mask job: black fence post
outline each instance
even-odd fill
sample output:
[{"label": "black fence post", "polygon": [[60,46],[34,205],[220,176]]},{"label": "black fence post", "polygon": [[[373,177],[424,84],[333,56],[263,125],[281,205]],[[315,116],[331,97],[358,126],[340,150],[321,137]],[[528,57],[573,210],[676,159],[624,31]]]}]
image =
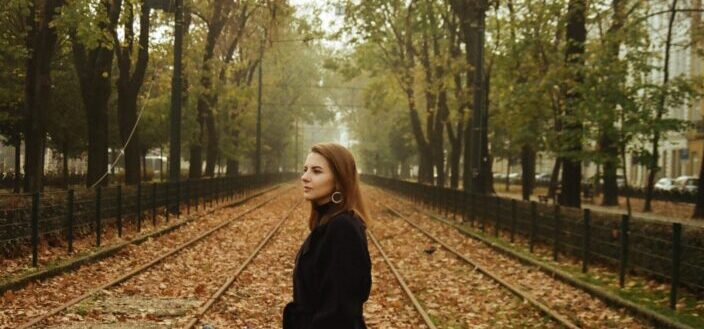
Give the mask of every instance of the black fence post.
[{"label": "black fence post", "polygon": [[559,249],[560,237],[561,222],[560,215],[560,207],[559,205],[555,205],[554,210],[554,228],[553,255],[553,261],[557,262],[558,260]]},{"label": "black fence post", "polygon": [[137,231],[141,233],[142,208],[141,210],[141,183],[139,183],[138,182],[136,195],[137,195],[136,203],[137,227]]},{"label": "black fence post", "polygon": [[671,310],[676,310],[678,288],[680,279],[681,248],[682,228],[682,223],[672,223],[672,254],[671,277],[670,305]]},{"label": "black fence post", "polygon": [[66,229],[68,249],[69,254],[73,252],[73,237],[74,207],[74,190],[69,188],[67,195],[67,202],[66,225]]},{"label": "black fence post", "polygon": [[583,209],[583,232],[582,255],[582,273],[587,273],[589,265],[590,257],[591,231],[590,222],[591,214],[590,209]]},{"label": "black fence post", "polygon": [[624,287],[625,279],[625,274],[628,264],[628,245],[629,241],[628,237],[629,233],[629,216],[625,213],[622,217],[620,231],[620,239],[621,243],[620,254],[619,280],[619,285],[622,289]]},{"label": "black fence post", "polygon": [[514,239],[517,223],[517,200],[512,198],[511,203],[511,221],[510,242],[514,244]]},{"label": "black fence post", "polygon": [[117,192],[116,190],[117,196],[116,195],[117,201],[117,225],[118,237],[122,237],[123,225],[122,216],[123,212],[122,205],[123,207],[122,189],[122,185],[118,185],[117,188]]},{"label": "black fence post", "polygon": [[531,253],[534,251],[534,247],[536,235],[537,221],[537,205],[535,201],[531,201],[531,227],[530,231],[529,250]]},{"label": "black fence post", "polygon": [[96,239],[96,246],[100,248],[101,242],[102,225],[101,220],[101,200],[102,188],[100,185],[96,187],[95,196],[96,194],[95,207],[95,217]]},{"label": "black fence post", "polygon": [[38,255],[39,233],[39,218],[40,196],[40,192],[34,192],[32,199],[31,227],[32,256],[32,266],[37,268],[38,264]]},{"label": "black fence post", "polygon": [[157,183],[153,183],[152,186],[152,224],[155,228],[156,225],[157,219],[157,209],[156,205],[157,191]]}]

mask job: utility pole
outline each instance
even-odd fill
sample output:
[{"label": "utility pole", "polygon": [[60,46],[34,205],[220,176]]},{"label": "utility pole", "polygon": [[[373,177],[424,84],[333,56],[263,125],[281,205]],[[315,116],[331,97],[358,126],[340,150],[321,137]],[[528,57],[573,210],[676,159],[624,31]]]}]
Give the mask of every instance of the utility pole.
[{"label": "utility pole", "polygon": [[480,0],[478,5],[477,12],[476,42],[474,46],[475,61],[474,66],[475,71],[474,82],[474,108],[471,126],[471,149],[471,183],[469,187],[470,192],[475,193],[486,194],[491,190],[489,186],[490,179],[489,164],[487,127],[488,123],[488,110],[486,104],[486,82],[484,68],[485,13],[486,13],[486,0]]}]

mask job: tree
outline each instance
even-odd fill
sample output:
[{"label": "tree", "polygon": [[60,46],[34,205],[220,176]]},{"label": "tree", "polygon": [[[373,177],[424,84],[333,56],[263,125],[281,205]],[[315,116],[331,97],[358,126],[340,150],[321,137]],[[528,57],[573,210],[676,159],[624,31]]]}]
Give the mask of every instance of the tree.
[{"label": "tree", "polygon": [[62,165],[63,185],[66,189],[69,185],[69,175],[68,160],[84,154],[87,143],[86,137],[87,131],[85,111],[80,103],[75,101],[80,98],[80,89],[78,79],[70,59],[70,48],[61,42],[57,58],[52,67],[52,73],[56,81],[61,81],[52,88],[53,99],[47,113],[47,130],[49,138],[48,146],[62,155]]},{"label": "tree", "polygon": [[29,6],[29,14],[26,18],[28,27],[26,35],[28,54],[25,79],[24,120],[25,129],[24,133],[25,141],[25,173],[24,188],[25,192],[42,190],[42,185],[44,162],[44,150],[46,143],[46,111],[50,103],[51,85],[51,62],[56,49],[57,31],[53,23],[59,10],[64,4],[64,0],[42,0]]},{"label": "tree", "polygon": [[143,85],[149,59],[150,10],[143,1],[139,7],[139,35],[136,45],[134,28],[135,18],[135,7],[138,5],[129,0],[125,5],[125,16],[123,20],[123,38],[122,43],[115,32],[114,37],[114,44],[117,45],[115,51],[119,73],[117,81],[118,101],[118,122],[121,141],[124,146],[125,184],[138,184],[140,180],[140,163],[139,159],[140,151],[140,140],[139,131],[135,126],[137,122],[137,102],[139,93]]},{"label": "tree", "polygon": [[11,1],[4,3],[5,7],[0,12],[0,30],[5,32],[0,34],[0,81],[0,134],[4,137],[2,142],[6,145],[14,147],[15,151],[13,192],[19,193],[22,183],[20,176],[21,169],[20,162],[21,157],[20,150],[24,128],[23,119],[25,90],[23,83],[25,79],[27,54],[26,41],[27,26],[25,18],[30,9],[26,1]]},{"label": "tree", "polygon": [[122,5],[122,0],[99,0],[95,3],[90,0],[81,0],[73,2],[62,15],[68,30],[73,49],[74,64],[78,75],[81,89],[81,96],[86,113],[88,124],[88,169],[86,182],[87,186],[93,186],[97,184],[107,184],[104,178],[107,174],[108,164],[108,102],[112,89],[112,68],[114,53],[114,37]]},{"label": "tree", "polygon": [[582,124],[579,119],[578,111],[583,97],[578,88],[583,81],[583,75],[586,34],[586,14],[587,6],[585,0],[569,0],[566,22],[566,39],[565,60],[568,72],[568,79],[565,83],[566,103],[564,115],[564,127],[559,137],[563,148],[561,154],[563,159],[562,182],[562,189],[559,203],[566,206],[581,207],[581,179],[582,175],[581,164],[582,138]]}]

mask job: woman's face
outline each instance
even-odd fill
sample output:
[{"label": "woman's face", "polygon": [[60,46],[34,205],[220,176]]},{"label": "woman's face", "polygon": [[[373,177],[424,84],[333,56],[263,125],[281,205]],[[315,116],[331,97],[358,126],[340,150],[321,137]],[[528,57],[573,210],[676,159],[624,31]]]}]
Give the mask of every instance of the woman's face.
[{"label": "woman's face", "polygon": [[304,199],[314,202],[319,205],[326,203],[335,189],[335,183],[333,171],[326,158],[319,154],[311,151],[308,155],[305,162],[301,179],[303,186],[303,193]]}]

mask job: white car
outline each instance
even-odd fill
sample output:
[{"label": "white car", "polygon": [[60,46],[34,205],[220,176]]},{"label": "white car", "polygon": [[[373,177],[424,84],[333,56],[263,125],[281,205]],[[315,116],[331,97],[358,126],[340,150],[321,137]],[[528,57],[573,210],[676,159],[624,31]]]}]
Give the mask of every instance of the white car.
[{"label": "white car", "polygon": [[670,191],[674,189],[675,187],[674,180],[670,178],[667,177],[663,177],[658,180],[654,186],[654,190]]},{"label": "white car", "polygon": [[681,176],[674,180],[674,185],[675,185],[674,189],[683,192],[688,192],[693,193],[697,192],[698,186],[698,182],[699,178],[691,176]]}]

